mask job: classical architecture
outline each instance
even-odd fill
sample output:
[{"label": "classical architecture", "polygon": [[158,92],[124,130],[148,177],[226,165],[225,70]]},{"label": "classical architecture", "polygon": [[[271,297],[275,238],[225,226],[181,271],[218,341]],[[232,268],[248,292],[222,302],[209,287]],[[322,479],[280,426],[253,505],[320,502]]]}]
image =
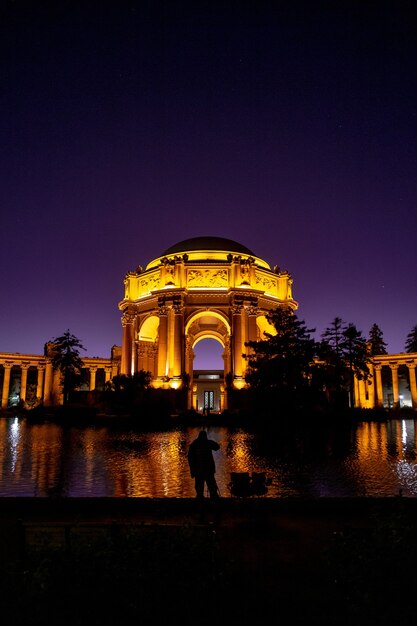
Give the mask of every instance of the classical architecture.
[{"label": "classical architecture", "polygon": [[[244,387],[246,362],[243,355],[249,351],[244,342],[262,339],[265,331],[275,333],[266,318],[268,312],[280,306],[286,306],[296,310],[298,306],[292,295],[292,278],[288,271],[271,266],[246,247],[232,240],[216,237],[200,237],[183,241],[169,248],[145,267],[127,273],[124,282],[124,299],[118,304],[122,314],[122,346],[113,346],[110,359],[83,358],[86,382],[84,389],[91,391],[103,389],[106,382],[119,373],[130,375],[140,370],[151,371],[153,387],[176,389],[185,385],[188,389],[188,406],[200,411],[207,409],[218,412],[227,408],[226,383],[237,389]],[[2,409],[36,399],[47,406],[63,402],[59,373],[53,371],[49,355],[0,353],[0,388]],[[372,377],[369,383],[355,380],[355,406],[364,408],[402,406],[417,408],[416,370],[417,354],[401,354],[374,356],[370,365]],[[209,338],[219,342],[223,351],[223,368],[215,371],[195,371],[194,366],[195,348],[200,341]]]},{"label": "classical architecture", "polygon": [[[31,405],[37,402],[47,406],[52,406],[62,404],[62,391],[59,372],[53,370],[50,357],[46,354],[38,355],[0,352],[0,374],[1,408],[5,409],[10,406],[15,406],[22,402]],[[85,391],[104,390],[104,384],[120,372],[120,347],[113,346],[111,353],[111,358],[98,358],[87,357],[83,358],[86,382],[84,386]]]},{"label": "classical architecture", "polygon": [[[246,247],[234,241],[217,237],[201,237],[183,241],[169,248],[160,256],[149,263],[144,271],[140,266],[136,271],[128,272],[125,278],[125,296],[119,306],[123,312],[122,321],[123,330],[121,372],[128,375],[142,369],[152,372],[154,387],[179,388],[185,379],[189,385],[189,407],[199,410],[205,407],[217,411],[227,408],[224,381],[227,375],[235,388],[243,388],[246,362],[242,355],[248,351],[244,343],[262,338],[265,330],[275,332],[266,319],[267,312],[282,305],[296,309],[297,305],[292,296],[292,278],[288,271],[272,268]],[[218,341],[223,349],[223,370],[203,379],[193,371],[194,347],[206,337]]]}]

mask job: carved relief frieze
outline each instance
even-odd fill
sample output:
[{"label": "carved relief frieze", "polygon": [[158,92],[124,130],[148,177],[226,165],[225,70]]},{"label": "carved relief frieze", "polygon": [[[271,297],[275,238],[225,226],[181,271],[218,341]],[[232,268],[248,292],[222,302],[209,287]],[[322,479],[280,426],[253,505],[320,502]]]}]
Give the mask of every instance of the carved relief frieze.
[{"label": "carved relief frieze", "polygon": [[201,270],[193,269],[189,269],[187,275],[187,287],[207,287],[211,288],[220,287],[228,287],[228,271],[225,269],[205,269]]},{"label": "carved relief frieze", "polygon": [[255,286],[269,292],[276,290],[277,286],[277,282],[263,274],[256,272],[255,275]]},{"label": "carved relief frieze", "polygon": [[140,280],[140,290],[141,294],[149,293],[154,290],[159,288],[160,279],[159,272],[155,272],[155,273],[147,277]]}]

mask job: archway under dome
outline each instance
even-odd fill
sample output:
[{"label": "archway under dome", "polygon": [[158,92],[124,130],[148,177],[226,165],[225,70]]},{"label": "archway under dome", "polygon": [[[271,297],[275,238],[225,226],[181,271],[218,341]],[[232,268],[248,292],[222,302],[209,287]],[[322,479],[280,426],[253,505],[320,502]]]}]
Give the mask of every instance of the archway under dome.
[{"label": "archway under dome", "polygon": [[226,374],[235,388],[243,388],[246,364],[243,354],[247,352],[244,342],[264,339],[264,332],[274,332],[266,319],[267,313],[281,305],[296,309],[297,305],[292,296],[292,278],[287,270],[274,269],[245,246],[231,240],[218,237],[198,237],[177,243],[148,264],[144,271],[141,266],[125,275],[125,298],[119,303],[123,326],[121,373],[130,374],[143,369],[151,372],[153,387],[174,388],[189,384],[188,408],[202,409],[198,379],[194,372],[194,348],[203,339],[213,339],[222,345],[223,366],[218,379],[211,379],[217,383],[217,397],[215,409],[220,411],[228,407],[224,386]]}]

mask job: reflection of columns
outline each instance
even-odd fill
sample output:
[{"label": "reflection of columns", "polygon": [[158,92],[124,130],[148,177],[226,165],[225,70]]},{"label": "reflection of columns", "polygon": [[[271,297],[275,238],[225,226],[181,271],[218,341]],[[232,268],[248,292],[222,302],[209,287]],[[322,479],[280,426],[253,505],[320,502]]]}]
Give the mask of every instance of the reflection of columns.
[{"label": "reflection of columns", "polygon": [[27,363],[22,363],[21,366],[21,373],[20,394],[20,400],[24,402],[26,399],[27,380],[29,365],[31,364]]},{"label": "reflection of columns", "polygon": [[158,352],[158,360],[157,375],[160,379],[167,375],[167,330],[168,326],[167,319],[167,309],[164,307],[160,307],[159,314],[159,329]]},{"label": "reflection of columns", "polygon": [[95,366],[90,366],[89,371],[90,369],[90,381],[89,390],[91,391],[95,390],[96,386],[96,377],[97,367]]},{"label": "reflection of columns", "polygon": [[10,383],[10,379],[11,369],[13,364],[9,363],[4,363],[4,371],[3,388],[2,393],[1,408],[8,408],[8,403]]},{"label": "reflection of columns", "polygon": [[242,305],[234,305],[232,309],[233,311],[233,369],[234,377],[242,378],[242,351],[242,315],[241,317]]},{"label": "reflection of columns", "polygon": [[51,404],[52,398],[51,399],[52,392],[53,374],[53,370],[51,362],[47,362],[45,372],[44,399],[44,404],[47,406]]},{"label": "reflection of columns", "polygon": [[37,385],[36,398],[42,399],[43,387],[45,370],[45,366],[43,365],[38,365],[37,370]]},{"label": "reflection of columns", "polygon": [[412,406],[413,408],[417,408],[417,396],[416,375],[415,364],[413,363],[411,364],[407,364],[409,371],[409,375],[410,389],[412,401]]},{"label": "reflection of columns", "polygon": [[399,402],[399,393],[398,372],[398,364],[390,364],[390,368],[392,373],[392,380],[393,396],[393,400],[394,406],[397,406]]},{"label": "reflection of columns", "polygon": [[381,373],[382,367],[382,365],[374,365],[374,367],[376,374],[376,386],[377,406],[382,408],[383,404],[383,394],[382,377]]}]

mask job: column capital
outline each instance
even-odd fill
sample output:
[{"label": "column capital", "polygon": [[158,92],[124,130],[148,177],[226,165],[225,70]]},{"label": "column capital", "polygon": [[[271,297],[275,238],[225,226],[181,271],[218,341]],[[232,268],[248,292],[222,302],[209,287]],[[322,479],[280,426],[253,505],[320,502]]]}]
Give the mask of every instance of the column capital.
[{"label": "column capital", "polygon": [[247,314],[250,316],[257,316],[259,312],[259,308],[258,307],[253,305],[249,305],[248,307],[247,305]]},{"label": "column capital", "polygon": [[133,323],[135,319],[135,315],[133,313],[125,311],[122,316],[121,318],[121,322],[123,327],[127,325],[129,325]]}]

